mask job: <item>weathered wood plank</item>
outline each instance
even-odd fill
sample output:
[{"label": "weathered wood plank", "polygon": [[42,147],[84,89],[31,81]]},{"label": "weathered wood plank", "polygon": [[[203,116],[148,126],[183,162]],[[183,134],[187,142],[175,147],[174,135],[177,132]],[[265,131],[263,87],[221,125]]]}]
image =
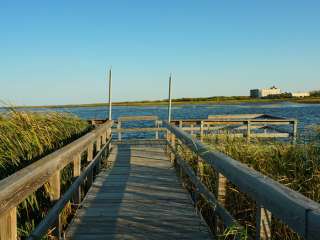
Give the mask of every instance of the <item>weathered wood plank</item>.
[{"label": "weathered wood plank", "polygon": [[113,163],[113,167],[98,175],[71,224],[67,231],[66,235],[67,239],[98,239],[99,236],[109,237],[117,239],[142,239],[148,236],[148,239],[211,239],[207,226],[197,215],[192,204],[187,192],[182,187],[168,158],[165,154],[162,146],[154,147],[136,146],[131,146],[127,144],[120,144],[113,149],[109,159]]},{"label": "weathered wood plank", "polygon": [[9,210],[4,214],[0,217],[0,240],[16,240],[17,238],[17,213],[16,208],[13,208]]}]

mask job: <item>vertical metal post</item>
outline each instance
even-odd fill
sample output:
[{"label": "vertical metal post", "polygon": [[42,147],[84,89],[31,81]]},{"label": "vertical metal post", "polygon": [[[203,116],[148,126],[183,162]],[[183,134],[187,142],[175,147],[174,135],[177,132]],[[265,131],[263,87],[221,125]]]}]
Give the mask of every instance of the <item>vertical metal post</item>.
[{"label": "vertical metal post", "polygon": [[110,67],[109,74],[109,115],[108,120],[112,120],[112,102],[111,98],[112,88],[112,74],[111,69]]},{"label": "vertical metal post", "polygon": [[169,98],[168,113],[168,120],[169,124],[171,120],[171,116],[172,100],[172,95],[171,97],[172,93],[172,78],[170,73],[169,80]]}]

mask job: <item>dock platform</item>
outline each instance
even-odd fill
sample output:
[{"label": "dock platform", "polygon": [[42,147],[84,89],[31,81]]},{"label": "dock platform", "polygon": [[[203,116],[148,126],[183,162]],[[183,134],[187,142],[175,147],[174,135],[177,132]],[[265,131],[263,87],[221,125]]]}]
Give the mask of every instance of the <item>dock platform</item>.
[{"label": "dock platform", "polygon": [[125,142],[114,145],[108,160],[113,164],[109,169],[101,172],[96,178],[92,186],[77,212],[71,224],[66,233],[66,239],[85,239],[89,240],[114,239],[213,239],[205,222],[198,216],[188,193],[182,186],[176,174],[175,169],[165,153],[165,144],[160,141],[155,141],[146,145],[141,141],[142,145],[138,143],[134,144]]}]

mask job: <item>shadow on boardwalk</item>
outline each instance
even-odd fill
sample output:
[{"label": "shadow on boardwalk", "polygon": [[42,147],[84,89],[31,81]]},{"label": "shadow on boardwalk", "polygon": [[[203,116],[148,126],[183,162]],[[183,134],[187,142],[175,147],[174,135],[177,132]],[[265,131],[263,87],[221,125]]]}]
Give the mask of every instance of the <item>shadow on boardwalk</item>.
[{"label": "shadow on boardwalk", "polygon": [[83,203],[67,232],[67,239],[211,239],[207,227],[199,218],[196,214],[188,195],[181,185],[170,162],[164,152],[163,146],[154,147],[138,146],[133,146],[126,144],[120,144],[114,148],[109,160],[114,162],[113,167],[109,170],[99,174]]}]

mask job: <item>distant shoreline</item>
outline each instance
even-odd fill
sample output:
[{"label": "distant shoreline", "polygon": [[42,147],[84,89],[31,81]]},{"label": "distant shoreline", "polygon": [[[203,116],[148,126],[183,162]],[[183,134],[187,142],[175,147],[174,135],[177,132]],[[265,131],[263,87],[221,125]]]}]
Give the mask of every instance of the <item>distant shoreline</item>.
[{"label": "distant shoreline", "polygon": [[[215,97],[214,99],[200,98],[174,99],[172,103],[174,105],[182,105],[189,104],[193,105],[198,104],[213,104],[211,105],[227,104],[234,105],[232,104],[253,103],[281,103],[286,102],[306,104],[320,104],[320,97],[300,98],[302,99],[296,98],[268,99],[252,99],[248,97]],[[105,107],[109,105],[106,103],[93,103],[91,104],[75,104],[53,105],[27,106],[15,106],[15,108],[70,108],[101,107]],[[117,102],[113,103],[113,106],[166,106],[169,102],[166,100],[157,100],[155,101],[144,101],[122,102]]]}]

